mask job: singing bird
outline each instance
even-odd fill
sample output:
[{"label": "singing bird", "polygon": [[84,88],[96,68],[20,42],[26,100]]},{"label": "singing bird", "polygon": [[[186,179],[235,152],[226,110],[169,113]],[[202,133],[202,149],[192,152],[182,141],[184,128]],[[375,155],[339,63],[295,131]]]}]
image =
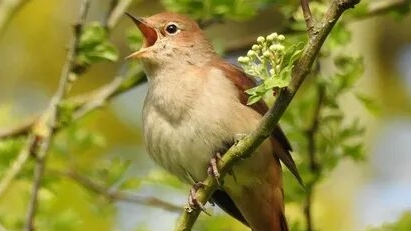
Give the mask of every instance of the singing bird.
[{"label": "singing bird", "polygon": [[[237,141],[239,134],[247,134],[255,129],[262,116],[268,109],[263,101],[250,105],[246,105],[248,96],[244,91],[256,85],[241,69],[220,58],[199,26],[195,21],[183,15],[167,12],[162,12],[146,18],[137,18],[129,15],[142,33],[144,38],[142,48],[129,56],[141,61],[148,80],[148,89],[143,108],[143,127],[146,146],[149,154],[155,162],[183,181],[191,184],[199,182],[207,178],[210,162],[218,153],[222,154]],[[241,161],[233,167],[231,174],[227,175],[220,187],[212,196],[212,200],[229,214],[255,231],[288,231],[286,219],[284,213],[284,195],[280,159],[300,181],[301,179],[290,153],[291,149],[289,142],[278,125],[270,137],[264,141],[250,157]]]}]

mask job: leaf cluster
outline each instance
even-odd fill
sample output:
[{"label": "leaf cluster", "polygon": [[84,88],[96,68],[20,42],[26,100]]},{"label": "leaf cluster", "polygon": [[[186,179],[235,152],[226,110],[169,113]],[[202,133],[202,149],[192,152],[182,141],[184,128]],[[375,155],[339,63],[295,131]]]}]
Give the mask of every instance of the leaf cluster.
[{"label": "leaf cluster", "polygon": [[[321,58],[317,60],[317,64],[310,77],[309,85],[301,89],[293,102],[282,118],[281,122],[289,137],[292,142],[297,166],[301,173],[307,186],[307,191],[302,191],[298,184],[293,180],[291,174],[285,172],[285,181],[290,183],[285,186],[286,197],[287,201],[303,203],[307,192],[312,192],[319,183],[339,164],[346,159],[350,159],[354,161],[361,161],[365,159],[365,154],[363,138],[365,129],[358,118],[348,116],[347,106],[343,107],[342,103],[350,98],[359,102],[364,102],[363,98],[369,99],[365,94],[358,93],[355,87],[357,82],[365,71],[362,57],[355,57],[346,51],[347,40],[339,38],[347,38],[347,28],[341,25],[332,32],[321,54]],[[367,103],[371,104],[372,100],[365,103],[367,109]],[[297,222],[296,227],[302,225]],[[329,62],[330,58],[334,62]]]},{"label": "leaf cluster", "polygon": [[262,99],[267,93],[276,92],[280,89],[288,86],[291,79],[291,71],[294,65],[295,60],[297,60],[302,52],[301,45],[303,44],[299,43],[287,44],[285,41],[285,36],[277,33],[273,33],[265,37],[261,36],[257,38],[257,44],[252,45],[252,49],[247,52],[247,56],[242,56],[238,58],[238,61],[246,73],[254,77],[257,83],[261,83],[253,88],[247,90],[246,93],[250,95],[247,104],[250,105],[255,103]]},{"label": "leaf cluster", "polygon": [[76,59],[76,67],[86,67],[94,63],[105,61],[116,61],[119,56],[117,48],[108,40],[108,33],[106,29],[98,22],[92,22],[87,24],[81,34],[77,52],[78,52]]},{"label": "leaf cluster", "polygon": [[231,0],[186,0],[161,0],[161,3],[169,10],[175,12],[183,13],[189,15],[194,18],[203,21],[227,18],[232,19],[241,20],[248,19],[255,15],[259,9],[263,9],[269,5],[281,3],[287,1],[279,0],[267,0],[253,1]]}]

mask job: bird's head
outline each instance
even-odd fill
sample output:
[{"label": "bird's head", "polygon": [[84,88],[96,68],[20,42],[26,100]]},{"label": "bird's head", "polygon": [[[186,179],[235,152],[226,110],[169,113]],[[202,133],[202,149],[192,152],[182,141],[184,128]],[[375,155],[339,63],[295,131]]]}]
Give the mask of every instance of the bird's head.
[{"label": "bird's head", "polygon": [[128,58],[134,58],[142,60],[146,67],[148,64],[152,68],[159,66],[166,66],[178,64],[189,65],[196,65],[207,62],[215,53],[209,41],[195,21],[183,15],[167,12],[162,12],[146,18],[142,18],[134,17],[129,14],[127,14],[137,26],[143,35],[144,39],[141,49],[128,56]]}]

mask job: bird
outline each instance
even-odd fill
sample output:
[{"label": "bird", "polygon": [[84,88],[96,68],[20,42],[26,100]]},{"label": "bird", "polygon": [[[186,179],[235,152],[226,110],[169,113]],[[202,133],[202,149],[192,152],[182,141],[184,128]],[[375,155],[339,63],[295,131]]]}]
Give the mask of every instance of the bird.
[{"label": "bird", "polygon": [[[207,37],[196,21],[184,15],[170,12],[161,12],[148,17],[135,17],[126,12],[143,35],[142,48],[127,57],[141,62],[148,81],[148,89],[144,102],[142,113],[144,140],[148,153],[155,162],[184,182],[194,185],[204,180],[210,173],[210,160],[218,160],[218,155],[222,154],[238,141],[238,135],[251,133],[269,108],[262,100],[252,105],[247,105],[248,96],[244,91],[256,85],[255,81],[240,68],[228,62],[218,55]],[[270,137],[265,140],[250,157],[242,160],[233,167],[231,171],[213,194],[211,200],[230,215],[255,231],[289,231],[285,215],[283,183],[281,162],[302,182],[295,163],[291,155],[292,148],[281,128],[277,125]]]}]

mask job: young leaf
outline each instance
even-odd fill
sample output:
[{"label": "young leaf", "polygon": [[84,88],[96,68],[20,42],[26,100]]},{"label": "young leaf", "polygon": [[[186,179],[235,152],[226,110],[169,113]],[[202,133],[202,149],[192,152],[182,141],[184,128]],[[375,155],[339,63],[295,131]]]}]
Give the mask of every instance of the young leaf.
[{"label": "young leaf", "polygon": [[81,35],[79,45],[78,47],[77,64],[81,66],[86,66],[96,62],[105,61],[116,61],[118,58],[118,53],[117,48],[108,41],[108,35],[106,30],[99,22],[94,22],[87,25],[84,29]]}]

